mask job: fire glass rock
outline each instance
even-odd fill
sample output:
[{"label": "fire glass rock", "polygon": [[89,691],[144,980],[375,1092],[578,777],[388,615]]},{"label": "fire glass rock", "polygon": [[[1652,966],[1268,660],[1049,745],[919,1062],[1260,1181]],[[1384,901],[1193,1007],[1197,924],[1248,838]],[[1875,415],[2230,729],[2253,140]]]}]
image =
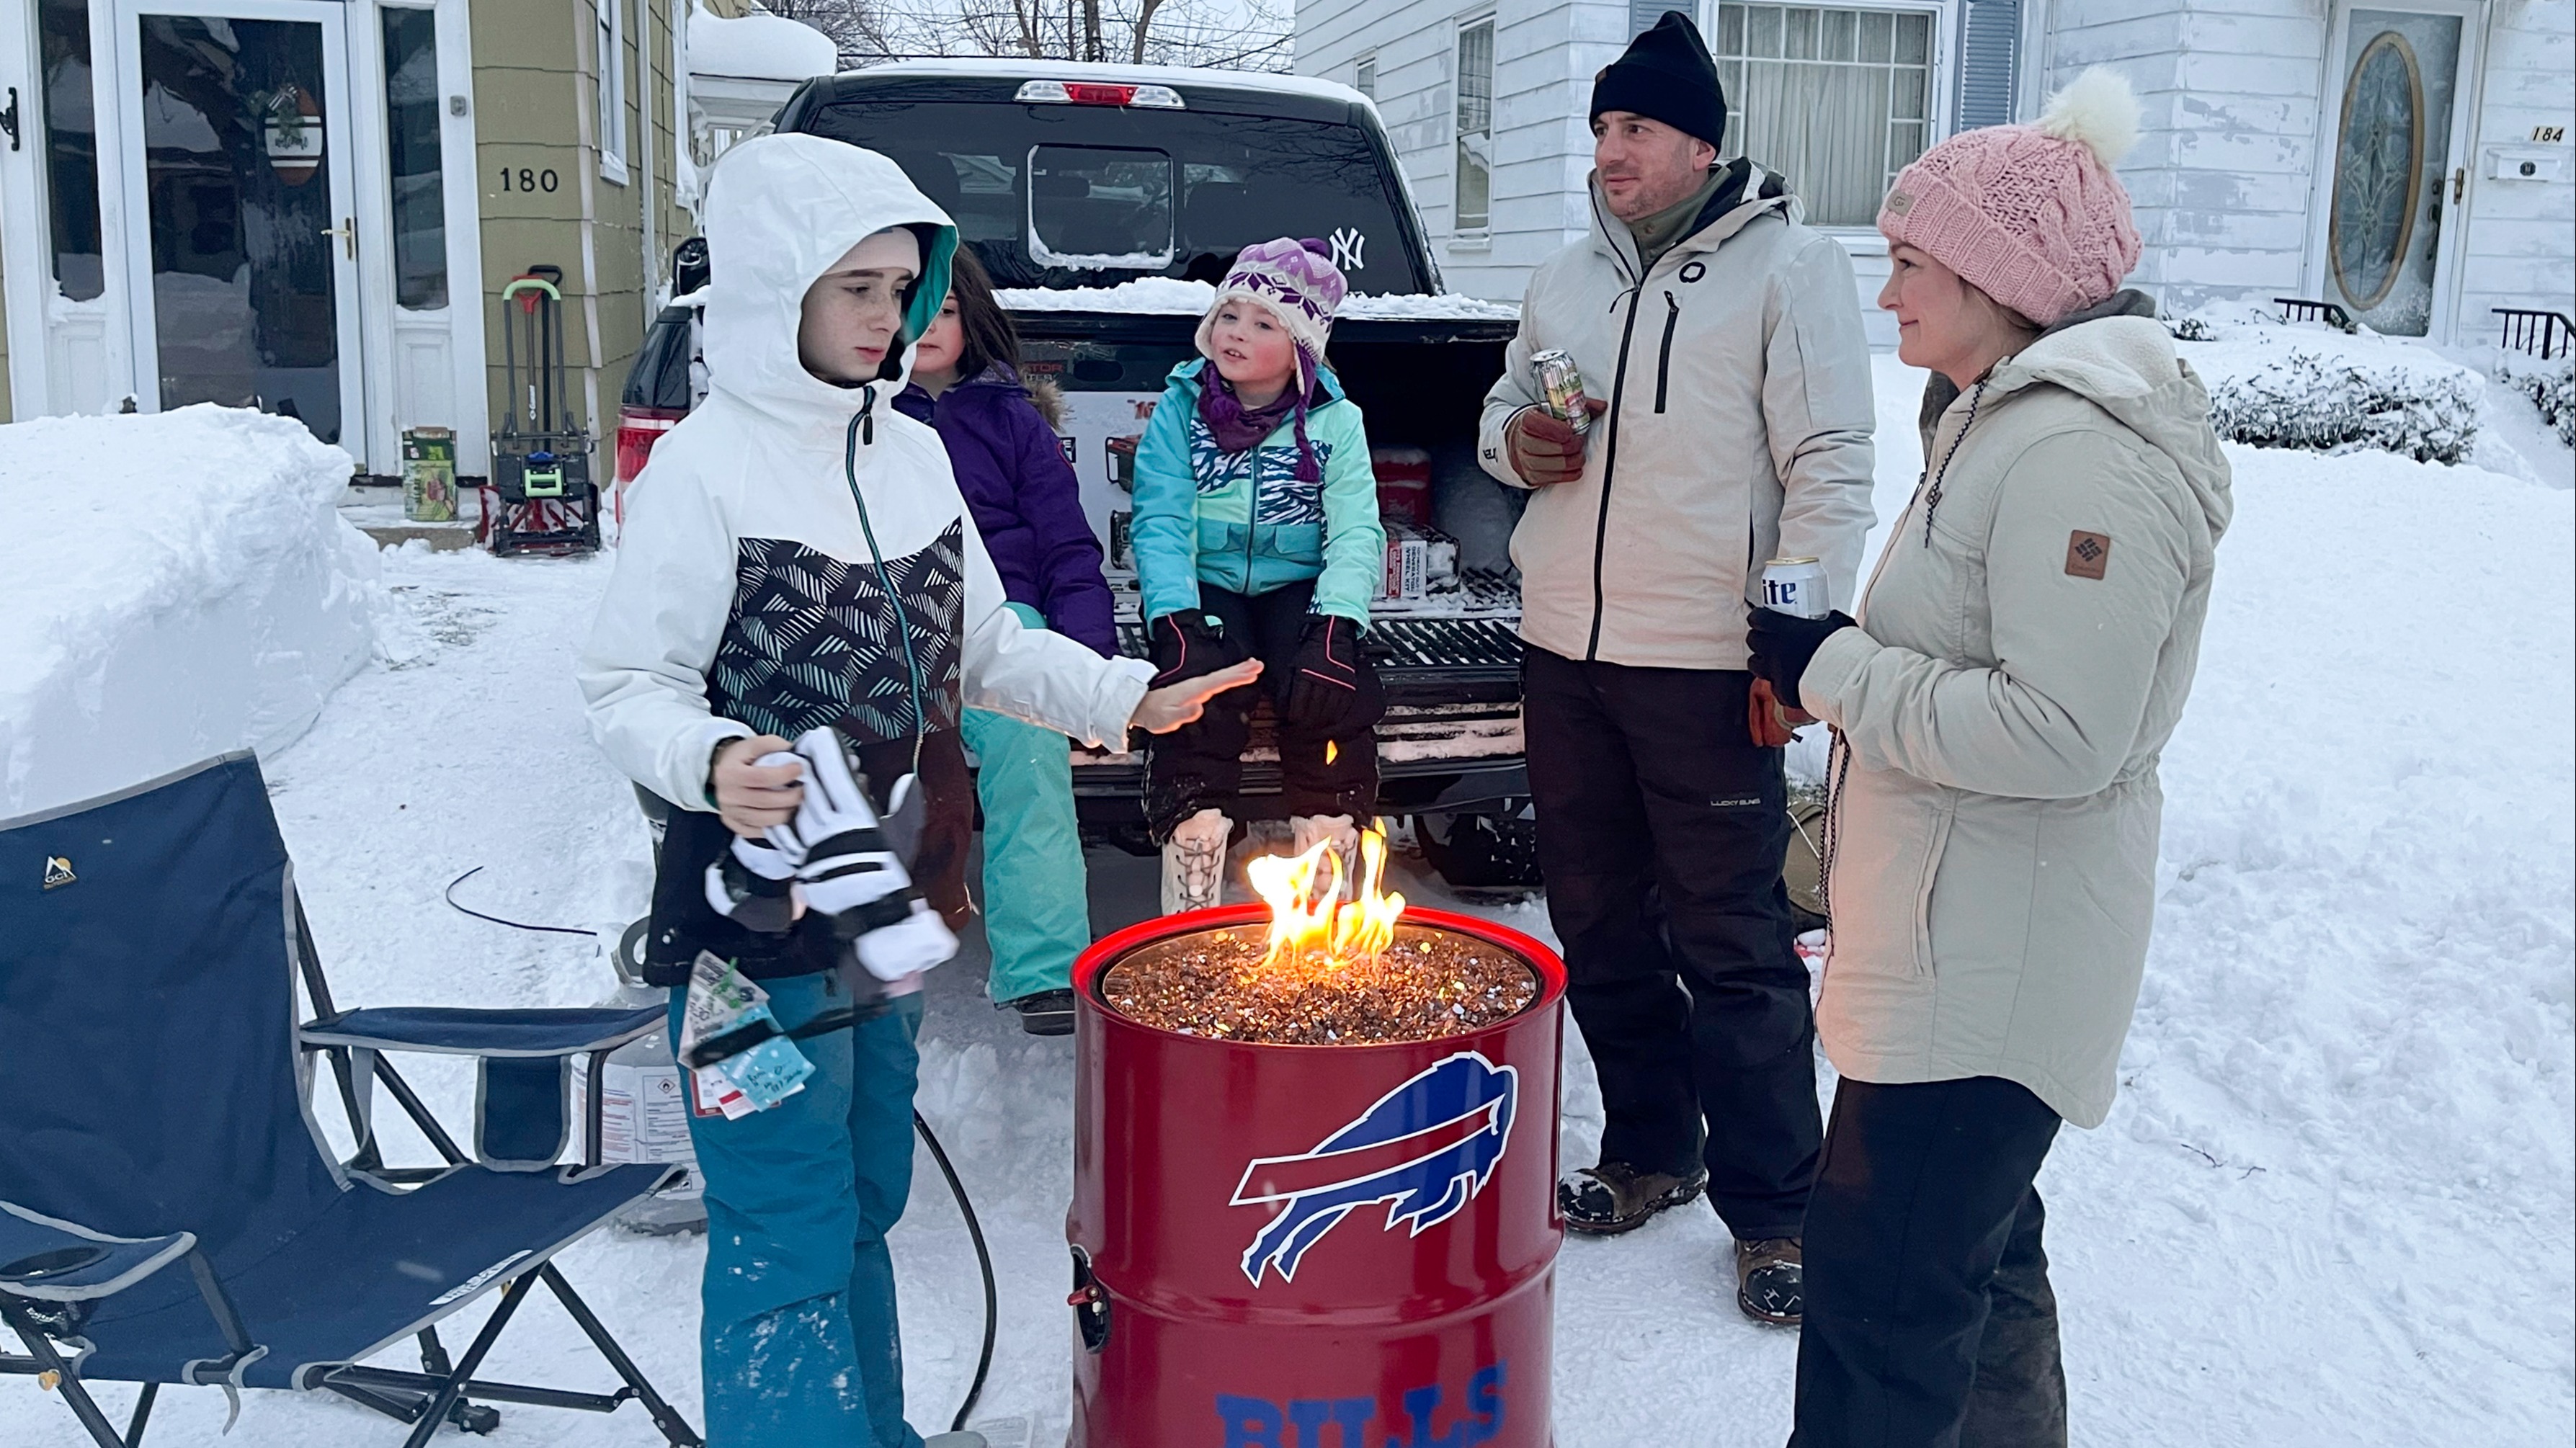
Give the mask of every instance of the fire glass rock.
[{"label": "fire glass rock", "polygon": [[1487,941],[1402,923],[1387,951],[1338,965],[1297,954],[1269,964],[1266,932],[1257,925],[1191,933],[1142,947],[1104,972],[1100,992],[1109,1008],[1144,1024],[1188,1035],[1262,1044],[1326,1045],[1420,1041],[1468,1033],[1521,1013],[1537,999],[1539,981],[1523,960]]}]

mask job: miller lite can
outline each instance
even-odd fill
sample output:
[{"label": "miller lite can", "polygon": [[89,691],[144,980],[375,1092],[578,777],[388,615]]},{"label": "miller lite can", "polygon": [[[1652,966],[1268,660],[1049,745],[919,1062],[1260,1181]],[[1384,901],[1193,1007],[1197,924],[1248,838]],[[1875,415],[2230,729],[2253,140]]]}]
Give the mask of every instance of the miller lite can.
[{"label": "miller lite can", "polygon": [[1579,371],[1570,353],[1559,349],[1548,349],[1533,354],[1531,362],[1548,411],[1580,434],[1587,433],[1593,417],[1585,404],[1586,396]]},{"label": "miller lite can", "polygon": [[1828,585],[1819,561],[1811,557],[1771,559],[1764,567],[1762,578],[1762,599],[1764,607],[1792,616],[1809,619],[1824,618],[1830,611]]}]

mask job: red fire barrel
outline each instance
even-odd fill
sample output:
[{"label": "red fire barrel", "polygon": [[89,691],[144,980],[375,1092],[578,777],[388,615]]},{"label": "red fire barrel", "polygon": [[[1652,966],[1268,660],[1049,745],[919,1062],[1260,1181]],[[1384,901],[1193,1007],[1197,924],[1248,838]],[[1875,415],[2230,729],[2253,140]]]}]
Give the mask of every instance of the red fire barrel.
[{"label": "red fire barrel", "polygon": [[1532,938],[1473,918],[1412,908],[1404,924],[1468,935],[1520,956],[1538,978],[1531,1007],[1483,1029],[1430,1041],[1320,1046],[1256,1044],[1179,1034],[1123,1017],[1101,999],[1106,971],[1137,948],[1195,931],[1262,924],[1265,908],[1250,904],[1157,919],[1100,940],[1077,963],[1076,1185],[1067,1229],[1075,1260],[1075,1448],[1546,1448],[1551,1442],[1552,1267],[1563,1237],[1555,1200],[1563,964]]}]

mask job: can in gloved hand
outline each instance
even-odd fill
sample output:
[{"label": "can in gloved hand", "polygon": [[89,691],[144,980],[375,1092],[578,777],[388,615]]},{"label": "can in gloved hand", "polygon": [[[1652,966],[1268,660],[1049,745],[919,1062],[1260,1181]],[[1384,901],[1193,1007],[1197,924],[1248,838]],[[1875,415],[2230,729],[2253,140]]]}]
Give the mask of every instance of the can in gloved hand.
[{"label": "can in gloved hand", "polygon": [[1531,361],[1547,410],[1579,434],[1588,432],[1592,419],[1580,373],[1570,353],[1560,349],[1548,349],[1533,354]]},{"label": "can in gloved hand", "polygon": [[1805,619],[1821,619],[1831,612],[1828,585],[1820,561],[1811,557],[1771,559],[1764,567],[1762,578],[1762,605],[1774,611]]}]

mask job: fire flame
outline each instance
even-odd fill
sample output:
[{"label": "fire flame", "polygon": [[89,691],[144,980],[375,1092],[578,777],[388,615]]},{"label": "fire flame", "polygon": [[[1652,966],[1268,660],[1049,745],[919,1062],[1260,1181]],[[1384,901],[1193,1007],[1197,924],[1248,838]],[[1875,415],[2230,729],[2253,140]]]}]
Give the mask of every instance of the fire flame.
[{"label": "fire flame", "polygon": [[1360,836],[1361,869],[1356,889],[1344,900],[1345,867],[1329,836],[1297,856],[1263,856],[1246,862],[1249,881],[1271,911],[1266,969],[1290,968],[1326,973],[1376,956],[1390,945],[1406,902],[1401,894],[1381,892],[1386,846],[1383,833],[1371,829]]}]

